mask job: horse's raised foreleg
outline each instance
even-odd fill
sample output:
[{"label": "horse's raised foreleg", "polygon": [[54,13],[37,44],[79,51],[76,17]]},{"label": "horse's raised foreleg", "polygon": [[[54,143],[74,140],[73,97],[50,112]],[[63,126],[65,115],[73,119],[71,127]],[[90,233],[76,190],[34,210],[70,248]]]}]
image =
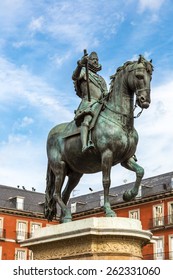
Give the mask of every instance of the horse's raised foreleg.
[{"label": "horse's raised foreleg", "polygon": [[62,199],[61,194],[62,188],[66,174],[66,165],[64,161],[59,161],[58,165],[57,166],[55,171],[54,169],[55,177],[55,192],[54,197],[55,199],[58,203],[60,205],[63,216],[63,220],[60,221],[62,222],[68,222],[72,220],[71,212],[70,211],[65,204]]},{"label": "horse's raised foreleg", "polygon": [[136,160],[133,157],[128,160],[120,164],[124,167],[130,170],[135,172],[136,174],[136,181],[134,187],[130,190],[126,191],[123,195],[123,200],[125,201],[129,201],[136,197],[136,196],[138,193],[142,178],[143,178],[144,174],[144,170],[141,166],[137,164]]},{"label": "horse's raised foreleg", "polygon": [[110,150],[106,150],[102,155],[102,171],[103,179],[102,179],[104,191],[104,210],[107,218],[108,217],[113,217],[115,216],[115,212],[111,209],[111,207],[109,199],[109,190],[111,182],[110,173],[111,173],[112,161],[112,152]]}]

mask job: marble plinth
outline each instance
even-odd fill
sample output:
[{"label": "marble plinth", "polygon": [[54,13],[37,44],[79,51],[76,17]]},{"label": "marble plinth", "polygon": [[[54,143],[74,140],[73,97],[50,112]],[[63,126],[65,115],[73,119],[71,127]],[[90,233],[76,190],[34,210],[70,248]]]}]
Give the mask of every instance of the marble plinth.
[{"label": "marble plinth", "polygon": [[101,217],[94,217],[86,219],[79,220],[63,224],[54,225],[49,227],[42,228],[37,230],[32,238],[26,240],[20,243],[22,247],[26,247],[33,251],[34,259],[41,260],[65,260],[69,259],[76,260],[131,260],[138,260],[143,258],[142,253],[142,247],[148,243],[149,243],[152,237],[152,233],[149,231],[142,230],[141,222],[138,220],[128,218],[112,217],[107,218]]}]

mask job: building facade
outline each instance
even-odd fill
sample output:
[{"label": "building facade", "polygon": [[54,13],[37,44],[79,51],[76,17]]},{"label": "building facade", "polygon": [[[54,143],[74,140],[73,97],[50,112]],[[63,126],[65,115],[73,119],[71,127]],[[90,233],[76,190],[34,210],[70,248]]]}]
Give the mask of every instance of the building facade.
[{"label": "building facade", "polygon": [[36,191],[30,191],[23,189],[4,186],[0,186],[0,260],[29,260],[33,259],[33,255],[31,251],[26,248],[20,248],[20,241],[32,237],[36,229],[42,227],[49,226],[58,222],[53,222],[49,223],[44,217],[43,213],[44,199],[44,194],[35,192]]},{"label": "building facade", "polygon": [[[157,260],[164,259],[169,259],[173,260],[173,171],[165,174],[160,175],[143,180],[137,197],[133,200],[129,202],[124,202],[122,198],[124,191],[131,189],[134,183],[125,184],[117,187],[110,188],[110,201],[113,209],[118,217],[127,217],[141,220],[143,230],[150,230],[156,238],[153,243],[144,246],[143,251],[144,259],[153,259]],[[32,236],[37,228],[48,226],[59,223],[60,210],[57,205],[57,215],[56,219],[50,223],[45,219],[43,214],[44,200],[44,194],[26,190],[19,188],[0,186],[0,259],[4,260],[21,259],[32,259],[32,252],[26,249],[20,247],[20,241],[28,238]],[[73,220],[85,219],[91,217],[99,217],[104,216],[103,205],[103,191],[94,192],[90,189],[89,193],[85,195],[74,197],[69,200],[69,207],[73,215]]]}]

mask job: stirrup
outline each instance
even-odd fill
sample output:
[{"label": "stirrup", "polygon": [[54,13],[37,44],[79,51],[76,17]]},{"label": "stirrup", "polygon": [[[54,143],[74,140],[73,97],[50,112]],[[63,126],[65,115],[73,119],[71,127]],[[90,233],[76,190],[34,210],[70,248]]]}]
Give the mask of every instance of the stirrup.
[{"label": "stirrup", "polygon": [[92,143],[91,145],[86,146],[82,148],[82,153],[85,153],[87,151],[93,150],[95,147]]}]

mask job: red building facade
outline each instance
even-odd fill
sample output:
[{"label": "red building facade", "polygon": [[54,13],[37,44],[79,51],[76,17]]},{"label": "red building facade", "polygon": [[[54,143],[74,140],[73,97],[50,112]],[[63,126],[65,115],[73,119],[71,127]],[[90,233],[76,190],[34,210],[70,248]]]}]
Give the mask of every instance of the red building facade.
[{"label": "red building facade", "polygon": [[21,189],[8,187],[4,186],[0,186],[0,260],[29,260],[33,259],[33,255],[31,251],[26,248],[20,248],[20,241],[31,237],[36,229],[42,227],[49,226],[58,222],[53,222],[49,223],[43,216],[44,194],[25,190]]}]

